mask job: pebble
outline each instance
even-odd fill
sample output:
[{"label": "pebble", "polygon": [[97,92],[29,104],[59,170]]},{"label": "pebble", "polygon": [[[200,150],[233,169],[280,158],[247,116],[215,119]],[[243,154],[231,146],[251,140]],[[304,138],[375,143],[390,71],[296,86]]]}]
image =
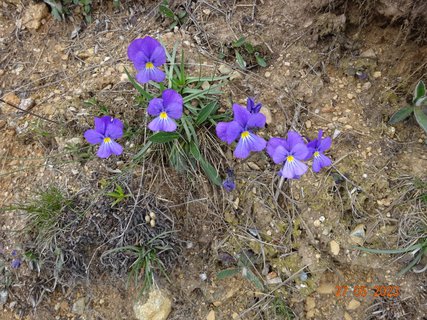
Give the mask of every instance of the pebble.
[{"label": "pebble", "polygon": [[344,320],[352,320],[352,318],[348,312],[345,312],[344,315]]},{"label": "pebble", "polygon": [[218,69],[221,74],[227,74],[231,73],[232,70],[227,66],[223,64],[221,64],[219,68],[220,69]]},{"label": "pebble", "polygon": [[267,73],[266,71],[264,75],[267,79],[268,78],[271,76],[271,72],[267,71]]},{"label": "pebble", "polygon": [[320,227],[321,226],[321,222],[319,220],[315,220],[313,223],[315,227]]},{"label": "pebble", "polygon": [[216,316],[215,318],[215,311],[213,310],[211,310],[208,314],[206,318],[206,320],[215,320]]},{"label": "pebble", "polygon": [[349,93],[347,94],[347,98],[351,100],[355,98],[355,96],[353,94]]},{"label": "pebble", "polygon": [[150,291],[147,301],[143,303],[139,301],[134,304],[133,309],[137,320],[166,320],[168,317],[172,309],[172,302],[168,296],[160,290],[157,289]]},{"label": "pebble", "polygon": [[366,235],[365,232],[365,225],[363,224],[358,224],[350,234],[350,238],[352,242],[358,245],[362,246],[365,240]]},{"label": "pebble", "polygon": [[8,296],[8,291],[5,289],[4,289],[0,291],[0,307],[1,307],[7,302]]},{"label": "pebble", "polygon": [[340,247],[339,243],[334,240],[333,240],[329,243],[330,247],[330,250],[332,254],[336,256],[338,255],[340,251]]},{"label": "pebble", "polygon": [[371,82],[367,82],[363,84],[362,89],[365,91],[370,89],[372,85]]},{"label": "pebble", "polygon": [[85,308],[85,298],[83,297],[81,298],[80,298],[76,301],[74,303],[72,307],[72,312],[79,315],[83,315]]},{"label": "pebble", "polygon": [[346,310],[353,310],[357,309],[360,305],[361,303],[358,301],[354,299],[352,299],[348,304],[346,308],[348,309]]},{"label": "pebble", "polygon": [[306,300],[306,311],[309,311],[315,308],[316,304],[315,302],[315,298],[313,297],[307,297]]},{"label": "pebble", "polygon": [[260,113],[264,114],[266,118],[266,124],[268,125],[272,123],[272,118],[271,111],[265,106],[263,106],[260,111]]},{"label": "pebble", "polygon": [[335,292],[336,290],[335,284],[325,283],[321,285],[315,290],[320,294],[331,294]]},{"label": "pebble", "polygon": [[309,129],[312,127],[312,122],[309,120],[308,119],[305,123],[306,128]]},{"label": "pebble", "polygon": [[373,77],[376,78],[380,78],[382,75],[381,71],[376,71],[373,73]]}]

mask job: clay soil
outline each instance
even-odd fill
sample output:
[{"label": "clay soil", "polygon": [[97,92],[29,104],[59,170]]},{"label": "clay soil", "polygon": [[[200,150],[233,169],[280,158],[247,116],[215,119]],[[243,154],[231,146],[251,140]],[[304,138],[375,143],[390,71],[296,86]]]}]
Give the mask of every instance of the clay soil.
[{"label": "clay soil", "polygon": [[[125,262],[99,260],[109,241],[99,236],[105,225],[111,233],[135,212],[143,217],[155,208],[161,215],[154,230],[144,226],[145,237],[173,229],[173,236],[164,240],[173,248],[162,256],[169,282],[160,270],[155,276],[155,284],[169,293],[172,303],[171,319],[426,319],[427,273],[410,271],[401,276],[396,274],[410,262],[410,256],[369,254],[353,248],[358,245],[379,249],[403,248],[427,238],[427,135],[412,118],[393,126],[387,124],[391,114],[411,101],[413,89],[419,80],[427,81],[426,18],[416,8],[423,4],[407,0],[399,6],[392,1],[214,1],[170,1],[171,10],[187,12],[187,19],[171,30],[171,20],[158,13],[159,1],[122,1],[119,10],[106,0],[94,6],[92,23],[86,23],[78,6],[64,21],[57,21],[49,14],[42,16],[38,30],[26,26],[23,20],[30,3],[5,0],[0,5],[0,97],[9,103],[0,103],[0,205],[0,247],[5,265],[0,274],[5,282],[6,271],[11,282],[0,284],[0,289],[7,288],[8,298],[0,313],[0,319],[134,319],[132,305],[139,297],[140,288],[127,282],[131,256],[118,256]],[[223,151],[216,166],[224,178],[226,168],[234,168],[237,189],[230,193],[211,186],[205,177],[189,177],[150,157],[143,162],[130,166],[133,156],[141,149],[145,112],[136,99],[137,93],[126,77],[125,68],[134,73],[133,65],[127,58],[127,47],[132,40],[146,35],[160,39],[170,51],[176,43],[185,53],[189,72],[230,76],[219,98],[222,112],[231,109],[231,102],[245,104],[248,95],[263,103],[268,125],[261,133],[264,137],[283,136],[291,128],[312,139],[320,129],[334,140],[328,154],[334,161],[333,166],[316,174],[310,171],[301,180],[287,181],[279,188],[278,167],[264,154],[257,154],[245,161],[234,160],[229,146],[220,144]],[[21,256],[35,247],[33,234],[22,232],[29,218],[25,211],[12,208],[36,198],[38,192],[54,185],[84,209],[84,218],[100,228],[87,226],[87,239],[80,241],[83,233],[71,232],[61,239],[65,251],[81,252],[81,260],[76,260],[58,274],[47,275],[45,270],[55,270],[46,261],[38,270],[26,260],[19,269],[10,270],[10,252],[16,248]],[[129,134],[121,141],[125,150],[122,156],[105,160],[94,157],[95,150],[84,141],[83,132],[93,126],[93,117],[107,113],[124,120]],[[253,58],[245,70],[240,69],[231,44],[243,35],[266,57],[267,67],[257,66]],[[240,274],[220,279],[216,273],[238,265],[239,256],[249,260],[250,268],[262,284],[262,290]],[[112,210],[104,181],[119,181],[133,196]],[[399,287],[396,297],[375,297],[375,286]],[[77,312],[73,305],[83,296],[85,303],[83,312]],[[26,113],[10,105],[25,107],[25,99],[33,101]],[[366,296],[357,295],[357,286],[368,287]],[[337,296],[337,286],[350,288],[346,294]],[[421,270],[427,263],[424,257],[414,269]],[[70,213],[62,221],[80,221]],[[55,263],[56,256],[45,254],[47,260]],[[135,198],[146,201],[134,206]],[[355,238],[354,230],[364,230]]]}]

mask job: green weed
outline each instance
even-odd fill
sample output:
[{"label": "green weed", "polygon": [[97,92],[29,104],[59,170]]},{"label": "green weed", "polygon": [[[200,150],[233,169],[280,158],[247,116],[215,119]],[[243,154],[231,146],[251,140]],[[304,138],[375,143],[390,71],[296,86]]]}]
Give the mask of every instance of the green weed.
[{"label": "green weed", "polygon": [[389,124],[395,124],[406,119],[413,114],[414,114],[416,120],[420,127],[427,133],[427,115],[424,109],[427,105],[426,87],[424,83],[421,79],[417,85],[414,91],[412,102],[410,105],[402,108],[392,115],[389,121]]}]

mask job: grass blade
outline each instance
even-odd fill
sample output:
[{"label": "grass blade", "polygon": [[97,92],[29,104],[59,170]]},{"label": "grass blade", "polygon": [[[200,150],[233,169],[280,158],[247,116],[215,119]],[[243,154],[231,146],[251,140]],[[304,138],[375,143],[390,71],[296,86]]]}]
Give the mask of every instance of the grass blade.
[{"label": "grass blade", "polygon": [[420,248],[424,245],[421,243],[414,245],[409,247],[397,249],[373,249],[362,247],[353,247],[353,249],[357,249],[365,252],[381,254],[395,254],[404,253],[415,250]]},{"label": "grass blade", "polygon": [[227,269],[219,271],[216,276],[218,280],[222,280],[226,278],[231,277],[240,273],[240,269],[238,268],[233,268],[231,269]]},{"label": "grass blade", "polygon": [[416,106],[414,109],[414,114],[416,119],[418,123],[427,134],[427,116],[424,112],[422,106]]},{"label": "grass blade", "polygon": [[130,74],[126,68],[125,67],[125,72],[129,80],[133,86],[140,94],[142,96],[148,100],[150,100],[152,99],[152,95],[150,94],[141,87]]}]

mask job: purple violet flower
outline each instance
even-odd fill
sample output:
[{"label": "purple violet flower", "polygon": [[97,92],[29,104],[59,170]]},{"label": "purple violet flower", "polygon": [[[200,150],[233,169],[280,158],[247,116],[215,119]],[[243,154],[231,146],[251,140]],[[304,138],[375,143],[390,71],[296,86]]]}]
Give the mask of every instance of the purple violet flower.
[{"label": "purple violet flower", "polygon": [[109,116],[104,116],[100,118],[95,117],[95,129],[87,130],[83,135],[90,144],[101,144],[99,149],[97,153],[98,157],[103,158],[108,158],[111,154],[120,155],[123,150],[122,146],[113,140],[123,137],[123,123],[119,119],[115,119]]},{"label": "purple violet flower", "polygon": [[322,140],[323,130],[319,130],[317,139],[311,140],[307,145],[309,152],[307,155],[306,160],[314,156],[313,163],[312,167],[314,172],[318,172],[324,167],[330,166],[332,163],[331,159],[324,155],[324,152],[331,147],[332,140],[329,136],[323,139]]},{"label": "purple violet flower", "polygon": [[234,177],[234,173],[232,169],[228,169],[227,172],[227,176],[225,180],[224,180],[222,184],[224,188],[227,192],[230,192],[234,190],[236,186],[235,184]]},{"label": "purple violet flower", "polygon": [[160,131],[171,132],[176,130],[177,126],[176,122],[172,119],[178,119],[182,117],[183,111],[183,99],[179,93],[172,89],[165,89],[162,94],[162,98],[153,98],[149,103],[147,110],[148,114],[152,116],[156,116],[156,118],[151,121],[148,126],[150,130],[155,131]]},{"label": "purple violet flower", "polygon": [[255,104],[255,100],[249,97],[248,96],[247,103],[247,110],[251,113],[259,113],[262,106],[262,104],[261,103]]},{"label": "purple violet flower", "polygon": [[306,158],[309,151],[302,138],[297,132],[289,131],[288,134],[287,139],[279,138],[271,138],[268,143],[267,148],[267,152],[276,164],[284,163],[284,165],[278,174],[289,179],[298,179],[308,170],[308,166],[302,162]]},{"label": "purple violet flower", "polygon": [[137,81],[144,84],[152,80],[156,82],[162,82],[165,78],[165,73],[157,68],[166,62],[166,54],[165,50],[159,41],[151,37],[147,36],[146,37],[133,40],[128,48],[128,57],[133,63],[138,72],[136,76]]},{"label": "purple violet flower", "polygon": [[22,259],[17,258],[13,259],[11,263],[11,267],[14,269],[18,269],[21,265],[22,261],[20,260]]},{"label": "purple violet flower", "polygon": [[263,150],[266,146],[266,142],[264,139],[253,133],[251,129],[262,128],[265,126],[266,116],[260,113],[252,114],[242,106],[237,104],[233,104],[234,120],[230,122],[219,122],[216,127],[216,131],[217,135],[221,140],[230,144],[239,138],[234,154],[234,157],[242,159],[249,157],[251,151],[258,152]]}]

